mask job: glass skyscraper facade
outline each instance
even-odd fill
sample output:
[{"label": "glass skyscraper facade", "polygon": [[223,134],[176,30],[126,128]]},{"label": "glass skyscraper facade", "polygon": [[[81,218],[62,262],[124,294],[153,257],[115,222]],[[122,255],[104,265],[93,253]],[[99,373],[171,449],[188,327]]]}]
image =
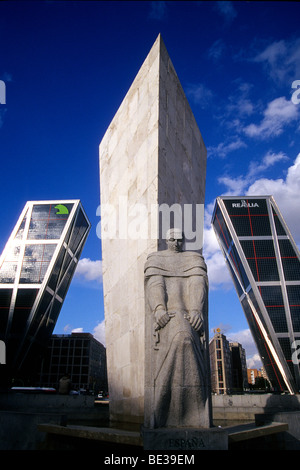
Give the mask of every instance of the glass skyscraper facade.
[{"label": "glass skyscraper facade", "polygon": [[79,200],[61,200],[59,201],[37,201],[27,202],[11,235],[0,258],[0,339],[6,344],[6,363],[9,374],[14,375],[20,371],[31,372],[38,363],[40,355],[51,336],[84,245],[90,229],[90,223]]},{"label": "glass skyscraper facade", "polygon": [[300,374],[298,361],[293,359],[295,341],[300,340],[300,258],[299,251],[273,197],[269,196],[247,197],[217,197],[212,220],[212,224],[227,265],[232,277],[236,290],[265,369],[274,389],[281,392],[299,393],[300,387]]}]

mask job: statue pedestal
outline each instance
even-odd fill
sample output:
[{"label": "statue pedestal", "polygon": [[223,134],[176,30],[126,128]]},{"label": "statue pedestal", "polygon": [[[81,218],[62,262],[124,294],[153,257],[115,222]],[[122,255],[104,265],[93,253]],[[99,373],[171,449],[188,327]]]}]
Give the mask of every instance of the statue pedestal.
[{"label": "statue pedestal", "polygon": [[149,429],[143,428],[142,433],[143,441],[145,450],[185,451],[212,450],[228,450],[228,433],[226,430],[219,428],[167,428]]}]

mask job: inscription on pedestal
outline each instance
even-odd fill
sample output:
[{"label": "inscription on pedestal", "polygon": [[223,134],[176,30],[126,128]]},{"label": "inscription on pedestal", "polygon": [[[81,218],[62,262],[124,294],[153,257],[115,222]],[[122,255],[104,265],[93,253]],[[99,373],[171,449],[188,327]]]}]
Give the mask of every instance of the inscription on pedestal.
[{"label": "inscription on pedestal", "polygon": [[203,429],[177,429],[162,428],[158,429],[143,429],[142,435],[143,435],[144,450],[172,450],[185,451],[208,450],[228,450],[228,434],[226,430],[217,428]]},{"label": "inscription on pedestal", "polygon": [[200,449],[204,449],[206,446],[203,439],[202,438],[198,438],[184,439],[180,438],[182,439],[169,439],[167,443],[167,447],[170,449],[189,450]]}]

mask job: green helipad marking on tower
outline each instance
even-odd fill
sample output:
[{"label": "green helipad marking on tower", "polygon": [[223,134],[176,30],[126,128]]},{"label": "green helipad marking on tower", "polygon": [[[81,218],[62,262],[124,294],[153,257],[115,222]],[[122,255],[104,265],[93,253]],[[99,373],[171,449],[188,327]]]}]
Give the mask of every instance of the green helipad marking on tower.
[{"label": "green helipad marking on tower", "polygon": [[65,214],[69,214],[69,210],[68,209],[65,205],[59,204],[55,206],[55,209],[58,209],[57,215]]}]

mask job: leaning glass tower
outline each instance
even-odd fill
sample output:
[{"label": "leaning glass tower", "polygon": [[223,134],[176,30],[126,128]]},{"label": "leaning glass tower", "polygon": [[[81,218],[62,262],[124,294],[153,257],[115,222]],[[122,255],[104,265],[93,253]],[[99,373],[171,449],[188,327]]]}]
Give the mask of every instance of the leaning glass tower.
[{"label": "leaning glass tower", "polygon": [[0,339],[6,344],[6,365],[10,376],[17,375],[21,370],[27,376],[31,374],[41,357],[41,353],[52,333],[81,253],[90,229],[90,223],[79,200],[62,200],[58,201],[43,201],[27,202],[11,235],[0,258]]},{"label": "leaning glass tower", "polygon": [[300,258],[299,251],[287,226],[272,196],[250,197],[217,197],[212,220],[212,224],[233,280],[235,287],[264,366],[274,389],[282,392],[287,391],[292,394],[300,392],[300,373],[298,360],[293,360],[293,354],[296,342],[300,340]]}]

